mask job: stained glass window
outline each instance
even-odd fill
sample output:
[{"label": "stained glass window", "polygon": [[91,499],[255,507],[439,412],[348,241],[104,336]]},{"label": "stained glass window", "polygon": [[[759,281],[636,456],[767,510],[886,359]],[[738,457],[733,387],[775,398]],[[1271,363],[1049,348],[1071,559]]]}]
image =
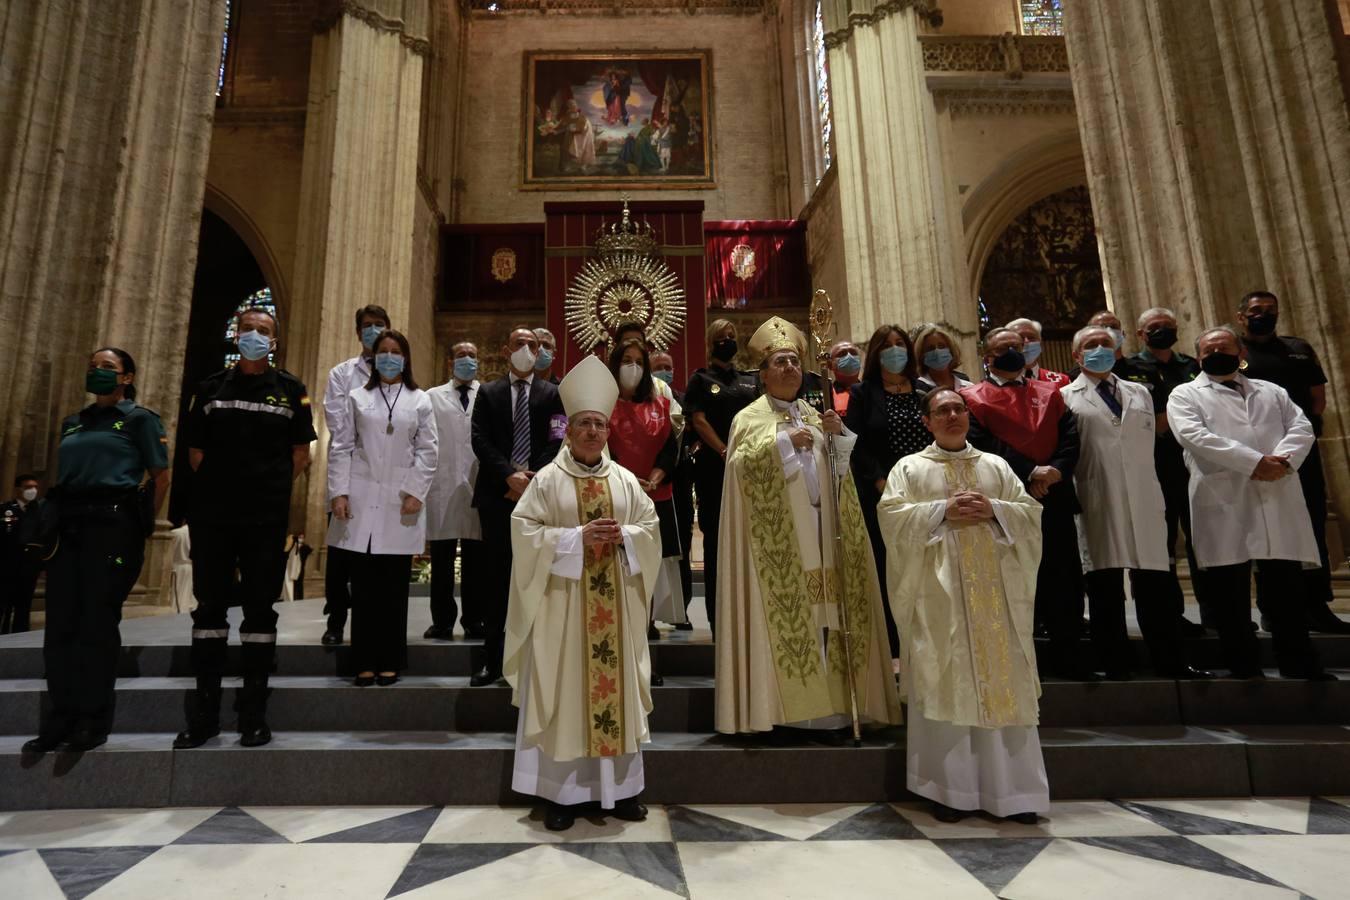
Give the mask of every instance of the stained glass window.
[{"label": "stained glass window", "polygon": [[[269,288],[265,287],[248,296],[239,304],[231,315],[226,325],[224,335],[224,341],[228,349],[225,354],[224,363],[224,368],[231,368],[239,361],[240,357],[235,345],[236,331],[239,315],[246,310],[255,307],[267,310],[275,319],[276,315],[276,308]],[[269,363],[274,363],[274,354],[269,354]]]},{"label": "stained glass window", "polygon": [[218,98],[222,96],[225,81],[226,63],[229,47],[231,16],[231,0],[225,0],[225,24],[222,34],[217,86],[215,94]]},{"label": "stained glass window", "polygon": [[830,167],[832,160],[832,116],[827,53],[824,37],[824,30],[821,3],[816,2],[813,25],[814,64],[817,99],[817,110],[821,135],[822,157],[821,174]]},{"label": "stained glass window", "polygon": [[1022,33],[1028,35],[1063,35],[1063,0],[1020,0],[1020,5],[1022,24]]}]

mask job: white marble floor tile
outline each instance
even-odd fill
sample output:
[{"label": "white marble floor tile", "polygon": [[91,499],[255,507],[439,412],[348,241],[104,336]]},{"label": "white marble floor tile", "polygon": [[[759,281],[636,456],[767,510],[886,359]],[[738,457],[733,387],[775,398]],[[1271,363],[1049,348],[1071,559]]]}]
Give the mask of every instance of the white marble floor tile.
[{"label": "white marble floor tile", "polygon": [[437,898],[500,900],[504,898],[546,898],[553,900],[644,900],[648,898],[672,900],[676,895],[627,874],[553,847],[542,845],[398,895],[397,900],[431,900]]},{"label": "white marble floor tile", "polygon": [[951,824],[939,822],[930,814],[931,804],[921,801],[892,804],[928,838],[1092,837],[1169,835],[1170,831],[1144,818],[1107,801],[1080,801],[1052,803],[1051,808],[1037,825],[1025,825],[995,819],[982,815],[975,815]]},{"label": "white marble floor tile", "polygon": [[1100,897],[1115,900],[1156,900],[1167,897],[1197,900],[1297,900],[1297,894],[1289,890],[1068,841],[1059,840],[1052,843],[1017,875],[999,895],[1006,900],[1093,900]]},{"label": "white marble floor tile", "polygon": [[702,805],[685,807],[690,809],[797,840],[806,840],[868,808],[869,804],[766,804],[762,805]]},{"label": "white marble floor tile", "polygon": [[0,812],[0,849],[40,849],[77,847],[152,846],[170,843],[215,814],[220,808],[193,808],[137,810],[61,810],[12,812]]},{"label": "white marble floor tile", "polygon": [[847,841],[829,842],[681,843],[678,848],[692,900],[748,900],[755,897],[788,900],[845,897],[854,900],[870,898],[927,897],[955,900],[990,897],[989,890],[935,845],[926,841]]},{"label": "white marble floor tile", "polygon": [[385,897],[416,849],[414,844],[362,844],[355,850],[346,844],[274,844],[266,845],[181,845],[167,846],[90,895],[91,900],[143,900],[150,897],[179,897],[194,900],[237,900],[241,898],[324,898],[328,900],[366,900]]},{"label": "white marble floor tile", "polygon": [[244,807],[243,810],[292,842],[299,843],[318,837],[373,823],[418,810],[425,807]]},{"label": "white marble floor tile", "polygon": [[642,822],[625,822],[611,816],[588,818],[578,817],[572,828],[564,832],[550,832],[544,826],[541,807],[446,807],[425,837],[422,843],[517,843],[608,842],[671,842],[672,838],[666,811],[663,807],[649,806],[648,818]]},{"label": "white marble floor tile", "polygon": [[27,851],[0,856],[0,896],[25,900],[65,900],[65,895],[45,864],[36,851]]},{"label": "white marble floor tile", "polygon": [[1195,842],[1318,900],[1331,900],[1335,898],[1350,898],[1350,835],[1226,835],[1193,837]]},{"label": "white marble floor tile", "polygon": [[1324,798],[1345,806],[1350,807],[1350,795],[1345,797],[1328,797]]},{"label": "white marble floor tile", "polygon": [[1307,833],[1310,798],[1243,798],[1176,800],[1140,800],[1135,802],[1178,812],[1200,815],[1299,834]]}]

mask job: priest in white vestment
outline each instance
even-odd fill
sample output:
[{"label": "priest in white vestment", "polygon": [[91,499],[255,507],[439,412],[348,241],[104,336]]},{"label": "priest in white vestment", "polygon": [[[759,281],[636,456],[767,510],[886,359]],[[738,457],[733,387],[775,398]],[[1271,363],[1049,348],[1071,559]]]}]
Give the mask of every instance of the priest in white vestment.
[{"label": "priest in white vestment", "polygon": [[567,440],[555,461],[538,471],[517,504],[511,518],[513,562],[503,671],[519,711],[512,788],[550,801],[544,824],[552,831],[571,827],[579,804],[595,803],[624,820],[641,821],[647,812],[637,797],[645,786],[639,744],[649,741],[648,715],[652,707],[647,629],[651,599],[662,559],[658,513],[635,476],[602,454],[619,387],[607,366],[589,355],[565,377],[558,387],[568,419]]},{"label": "priest in white vestment", "polygon": [[935,802],[934,814],[940,821],[955,822],[977,809],[1031,825],[1049,807],[1048,786],[1037,730],[1040,688],[1033,646],[1033,617],[1036,577],[1041,555],[1040,506],[1002,458],[977,451],[965,441],[970,419],[963,397],[955,391],[941,387],[925,397],[923,420],[936,439],[925,451],[902,458],[891,472],[877,514],[887,549],[889,598],[901,640],[901,678],[909,709],[907,736],[907,788]]}]

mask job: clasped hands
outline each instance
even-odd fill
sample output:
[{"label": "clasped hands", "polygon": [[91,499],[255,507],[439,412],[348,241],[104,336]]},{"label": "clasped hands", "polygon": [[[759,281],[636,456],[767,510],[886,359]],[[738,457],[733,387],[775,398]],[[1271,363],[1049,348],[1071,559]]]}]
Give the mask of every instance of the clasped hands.
[{"label": "clasped hands", "polygon": [[582,529],[582,543],[587,546],[601,544],[617,544],[622,542],[623,534],[621,526],[613,518],[597,518],[585,524]]},{"label": "clasped hands", "polygon": [[506,499],[513,501],[518,501],[528,486],[535,473],[527,470],[512,473],[507,479],[508,490],[505,495]]},{"label": "clasped hands", "polygon": [[1264,455],[1251,474],[1251,480],[1270,482],[1277,481],[1291,473],[1293,468],[1288,464],[1289,455],[1280,456]]},{"label": "clasped hands", "polygon": [[946,521],[972,523],[980,520],[993,519],[994,511],[990,500],[980,492],[971,490],[963,490],[955,493],[947,500],[945,517]]},{"label": "clasped hands", "polygon": [[1028,478],[1028,491],[1035,499],[1042,499],[1047,495],[1051,487],[1062,480],[1062,473],[1053,466],[1044,465],[1035,467]]},{"label": "clasped hands", "polygon": [[[793,447],[798,450],[810,449],[813,445],[814,440],[812,430],[804,426],[790,429],[788,434]],[[822,416],[821,426],[823,431],[832,435],[841,435],[843,431],[843,423],[837,412],[831,409],[826,411]]]}]

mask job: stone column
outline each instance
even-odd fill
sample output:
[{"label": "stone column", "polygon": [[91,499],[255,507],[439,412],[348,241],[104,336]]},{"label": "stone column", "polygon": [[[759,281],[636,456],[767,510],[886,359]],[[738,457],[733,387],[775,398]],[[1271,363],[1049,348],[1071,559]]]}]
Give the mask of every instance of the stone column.
[{"label": "stone column", "polygon": [[885,322],[941,321],[970,341],[977,327],[975,306],[964,302],[964,266],[959,266],[947,210],[935,107],[925,81],[918,15],[928,8],[922,0],[825,0],[823,8],[834,114],[834,152],[839,181],[850,328],[859,337]]},{"label": "stone column", "polygon": [[370,302],[386,307],[396,328],[409,336],[418,380],[433,384],[439,361],[435,359],[432,297],[424,291],[414,294],[414,247],[418,196],[417,167],[424,59],[429,53],[427,0],[344,0],[332,3],[314,38],[301,186],[294,307],[286,333],[290,343],[288,359],[311,390],[318,439],[306,483],[296,490],[292,518],[320,548],[326,529],[326,456],[329,439],[320,403],[329,368],[356,352],[353,310]]},{"label": "stone column", "polygon": [[1205,326],[1233,321],[1240,296],[1252,289],[1270,289],[1282,298],[1281,330],[1313,341],[1328,374],[1328,412],[1322,448],[1335,506],[1344,514],[1350,505],[1350,459],[1346,445],[1350,363],[1339,339],[1350,331],[1345,285],[1350,284],[1350,124],[1332,30],[1323,0],[1213,0],[1179,3],[1168,0],[1076,0],[1066,4],[1066,36],[1104,270],[1115,310],[1127,321],[1151,305],[1176,307],[1187,343]]},{"label": "stone column", "polygon": [[[10,374],[0,435],[0,482],[7,486],[18,468],[55,476],[58,422],[87,401],[82,385],[88,352],[100,345],[122,346],[138,360],[138,401],[162,414],[168,435],[175,430],[224,17],[224,0],[130,0],[120,3],[45,0],[41,3],[9,3],[0,37],[0,353]],[[167,578],[154,541],[142,580],[153,591]]]}]

